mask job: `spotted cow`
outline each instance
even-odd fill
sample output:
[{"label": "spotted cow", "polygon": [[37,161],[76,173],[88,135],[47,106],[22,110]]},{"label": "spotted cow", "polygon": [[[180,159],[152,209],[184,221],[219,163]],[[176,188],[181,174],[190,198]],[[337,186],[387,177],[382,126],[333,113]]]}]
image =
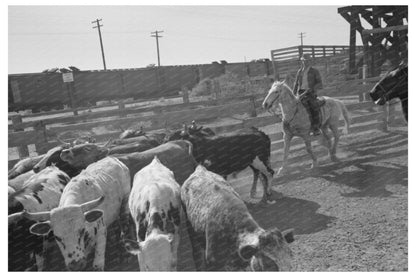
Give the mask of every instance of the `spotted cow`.
[{"label": "spotted cow", "polygon": [[238,271],[242,270],[265,271],[291,270],[290,262],[293,254],[288,244],[294,240],[292,230],[282,232],[277,229],[265,230],[259,226],[248,211],[244,203],[232,187],[220,176],[199,165],[194,172],[186,181],[181,188],[181,198],[187,218],[188,231],[191,241],[194,259],[197,270],[220,271]]},{"label": "spotted cow", "polygon": [[36,164],[42,159],[44,155],[40,155],[40,156],[26,158],[19,161],[8,171],[8,180],[13,179],[22,174],[31,171]]},{"label": "spotted cow", "polygon": [[130,253],[138,255],[138,259],[141,271],[176,271],[177,265],[177,251],[179,243],[179,231],[181,206],[180,197],[180,187],[174,178],[173,172],[166,167],[155,157],[151,163],[142,169],[135,175],[132,190],[129,199],[129,206],[131,215],[135,221],[137,241],[126,240],[126,247]]},{"label": "spotted cow", "polygon": [[108,157],[92,164],[71,180],[65,188],[58,206],[49,212],[37,213],[25,213],[24,216],[41,222],[33,225],[30,230],[34,235],[45,236],[52,230],[65,261],[67,269],[72,271],[87,270],[104,270],[107,227],[118,220],[128,220],[128,207],[127,203],[130,190],[130,174],[128,168],[116,158]]},{"label": "spotted cow", "polygon": [[[58,206],[63,189],[70,180],[69,176],[54,166],[49,166],[40,172],[31,176],[20,189],[14,189],[9,187],[8,205],[9,213],[8,240],[9,246],[8,259],[10,271],[19,271],[26,270],[35,266],[39,271],[53,269],[53,265],[47,265],[45,256],[57,247],[51,235],[43,238],[35,236],[29,232],[29,227],[36,222],[28,219],[23,216],[23,210],[30,212],[42,212],[49,211]],[[56,260],[55,264],[59,263]]]}]

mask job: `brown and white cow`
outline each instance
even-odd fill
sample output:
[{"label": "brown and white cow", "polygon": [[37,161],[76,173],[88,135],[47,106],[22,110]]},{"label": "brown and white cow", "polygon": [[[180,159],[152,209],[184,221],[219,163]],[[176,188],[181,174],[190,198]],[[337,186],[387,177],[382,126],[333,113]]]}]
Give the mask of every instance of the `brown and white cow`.
[{"label": "brown and white cow", "polygon": [[293,253],[287,244],[294,240],[292,230],[282,232],[277,229],[265,230],[259,226],[248,211],[244,203],[230,185],[220,176],[207,170],[201,164],[184,184],[181,189],[181,197],[187,217],[188,232],[191,240],[195,264],[198,270],[207,270],[236,271],[250,269],[256,271],[286,271],[291,269],[290,262]]},{"label": "brown and white cow", "polygon": [[45,264],[45,255],[51,252],[52,248],[57,248],[52,236],[40,238],[30,233],[28,228],[36,222],[25,218],[22,211],[35,212],[42,212],[49,211],[58,206],[63,190],[66,185],[70,180],[69,176],[54,166],[49,166],[40,172],[31,176],[20,189],[13,189],[9,187],[9,194],[8,201],[9,215],[8,219],[9,223],[8,233],[9,253],[9,271],[18,271],[25,270],[33,266],[36,261],[37,271],[47,270],[55,268]]},{"label": "brown and white cow", "polygon": [[64,190],[58,207],[53,209],[49,212],[39,213],[26,213],[25,217],[43,222],[32,225],[31,230],[33,234],[44,236],[52,230],[63,255],[67,269],[74,271],[84,270],[90,267],[88,258],[93,257],[92,270],[104,270],[107,227],[121,217],[122,220],[128,219],[128,207],[127,203],[130,190],[130,173],[127,167],[117,159],[112,157],[107,157],[97,162],[92,164],[71,180]]},{"label": "brown and white cow", "polygon": [[[182,140],[183,141],[172,141],[142,152],[136,152],[128,154],[115,154],[110,156],[117,158],[129,168],[132,180],[137,172],[150,163],[156,155],[160,161],[174,173],[175,180],[181,185],[192,174],[196,167],[196,163],[192,155],[192,145],[190,142]],[[108,155],[108,149],[102,146],[91,144],[79,145],[61,152],[60,158],[70,165],[79,170],[86,168],[90,164],[99,160]]]},{"label": "brown and white cow", "polygon": [[13,166],[13,168],[8,171],[8,180],[13,179],[22,174],[32,170],[35,165],[42,159],[44,155],[40,155],[40,156],[26,158],[19,161]]},{"label": "brown and white cow", "polygon": [[141,271],[176,271],[177,267],[177,251],[179,244],[179,233],[181,206],[180,195],[180,187],[174,178],[173,172],[166,167],[155,157],[151,163],[139,171],[134,177],[133,186],[129,199],[129,204],[130,212],[135,222],[137,241],[126,240],[126,248],[130,253],[138,255],[138,259]]}]

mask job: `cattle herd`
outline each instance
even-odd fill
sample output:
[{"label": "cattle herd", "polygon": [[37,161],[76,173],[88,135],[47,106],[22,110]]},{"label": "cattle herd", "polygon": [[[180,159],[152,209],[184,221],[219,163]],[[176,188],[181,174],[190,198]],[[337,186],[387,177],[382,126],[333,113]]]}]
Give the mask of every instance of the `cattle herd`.
[{"label": "cattle herd", "polygon": [[[96,143],[91,139],[82,139],[69,143],[63,142],[43,155],[19,161],[9,172],[8,221],[8,236],[9,242],[8,259],[9,271],[30,271],[62,270],[79,271],[106,270],[111,262],[129,261],[138,263],[141,271],[176,271],[178,262],[179,229],[181,223],[185,224],[191,242],[193,258],[196,270],[203,271],[238,271],[242,270],[265,271],[291,270],[292,253],[288,244],[294,241],[293,230],[263,229],[251,216],[244,202],[227,181],[228,176],[250,167],[253,172],[252,198],[256,193],[256,185],[259,178],[263,186],[262,202],[270,202],[271,191],[269,185],[274,173],[270,165],[271,140],[265,133],[254,127],[228,135],[216,136],[211,129],[198,126],[193,122],[177,131],[168,133],[127,130],[117,140],[111,140],[104,145]],[[117,255],[110,260],[106,255],[110,246],[116,250]]]}]

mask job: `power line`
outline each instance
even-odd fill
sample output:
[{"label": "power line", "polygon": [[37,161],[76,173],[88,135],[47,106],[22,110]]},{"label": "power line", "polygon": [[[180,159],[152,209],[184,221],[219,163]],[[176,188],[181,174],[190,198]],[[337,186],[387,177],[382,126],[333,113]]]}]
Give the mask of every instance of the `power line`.
[{"label": "power line", "polygon": [[157,50],[158,63],[158,67],[160,67],[160,60],[159,45],[159,40],[158,42],[159,37],[163,37],[159,35],[159,33],[163,33],[163,31],[154,31],[156,32],[151,32],[151,37],[155,37],[156,38]]},{"label": "power line", "polygon": [[92,28],[97,28],[98,30],[100,43],[102,56],[103,62],[104,70],[106,70],[106,65],[104,51],[102,40],[101,31],[100,27],[104,27],[103,26],[102,24],[101,26],[99,22],[103,20],[101,19],[97,19],[94,21],[92,21],[92,24],[97,23],[95,24],[97,25]]}]

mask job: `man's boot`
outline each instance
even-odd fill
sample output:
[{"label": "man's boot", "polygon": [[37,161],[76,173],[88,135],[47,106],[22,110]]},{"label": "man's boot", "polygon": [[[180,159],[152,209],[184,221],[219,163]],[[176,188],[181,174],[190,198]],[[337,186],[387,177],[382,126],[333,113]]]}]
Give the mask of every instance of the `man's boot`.
[{"label": "man's boot", "polygon": [[310,105],[311,123],[311,131],[312,135],[317,136],[321,134],[321,132],[319,126],[319,109],[317,106],[316,99],[311,99],[309,103]]}]

